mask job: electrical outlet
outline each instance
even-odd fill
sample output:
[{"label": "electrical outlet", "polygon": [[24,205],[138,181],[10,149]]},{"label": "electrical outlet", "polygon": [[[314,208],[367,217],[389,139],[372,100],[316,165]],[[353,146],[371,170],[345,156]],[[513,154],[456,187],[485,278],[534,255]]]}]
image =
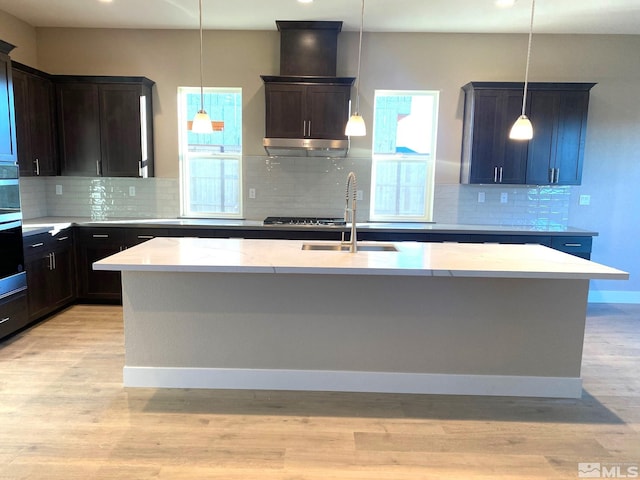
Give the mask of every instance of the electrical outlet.
[{"label": "electrical outlet", "polygon": [[63,190],[62,185],[55,185],[55,191],[56,195],[61,195],[63,194]]},{"label": "electrical outlet", "polygon": [[363,199],[363,190],[357,190],[356,194],[356,198],[358,201],[362,201]]},{"label": "electrical outlet", "polygon": [[478,203],[484,203],[485,201],[485,192],[478,192],[478,197],[477,199]]},{"label": "electrical outlet", "polygon": [[579,205],[590,205],[590,195],[580,195],[579,198]]},{"label": "electrical outlet", "polygon": [[506,192],[501,192],[500,197],[500,203],[507,203],[508,201],[508,193]]},{"label": "electrical outlet", "polygon": [[256,189],[254,188],[250,188],[249,191],[249,198],[251,199],[255,199],[256,197]]},{"label": "electrical outlet", "polygon": [[136,191],[135,186],[130,186],[129,189],[129,196],[134,197],[136,195]]}]

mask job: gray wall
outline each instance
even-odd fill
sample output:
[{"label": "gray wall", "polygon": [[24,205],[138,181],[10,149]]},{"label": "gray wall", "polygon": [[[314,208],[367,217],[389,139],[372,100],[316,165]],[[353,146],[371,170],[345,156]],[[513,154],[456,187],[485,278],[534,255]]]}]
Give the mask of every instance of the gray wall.
[{"label": "gray wall", "polygon": [[[640,49],[640,36],[610,35],[534,35],[530,77],[531,81],[582,81],[599,83],[592,91],[583,181],[583,185],[562,193],[567,224],[600,232],[595,240],[593,260],[631,272],[629,282],[596,281],[592,283],[591,292],[605,299],[640,302],[640,224],[635,208],[640,202],[638,152],[640,148],[640,97],[637,93],[640,71],[637,53]],[[500,204],[478,205],[474,200],[478,187],[460,186],[458,182],[463,111],[461,86],[469,81],[523,80],[527,35],[498,35],[394,33],[366,33],[364,37],[361,82],[361,110],[370,127],[374,89],[435,89],[441,91],[437,157],[435,219],[502,223],[517,222],[518,209],[500,210]],[[198,38],[197,31],[69,29],[37,28],[37,67],[52,73],[72,74],[143,75],[156,81],[154,108],[157,177],[178,180],[176,90],[181,85],[198,85]],[[278,73],[278,32],[206,31],[205,36],[205,84],[213,86],[239,86],[243,88],[244,110],[244,148],[246,156],[257,157],[263,155],[261,144],[264,128],[264,93],[259,75]],[[355,75],[357,64],[357,32],[341,32],[339,39],[338,75]],[[370,157],[370,136],[352,141],[352,156],[358,160]],[[262,157],[244,179],[264,180],[262,173],[267,172],[266,159]],[[591,195],[591,205],[578,205],[579,194]],[[326,175],[311,168],[306,175],[312,179]],[[294,192],[289,203],[304,199],[304,192]],[[260,205],[246,202],[247,211],[260,211]],[[367,164],[357,172],[361,179],[367,178]],[[483,213],[471,219],[467,213],[477,209]],[[527,189],[516,188],[517,195],[527,197]],[[327,197],[327,205],[332,205],[333,197]],[[20,39],[4,38],[15,44]],[[492,195],[496,187],[486,187]]]}]

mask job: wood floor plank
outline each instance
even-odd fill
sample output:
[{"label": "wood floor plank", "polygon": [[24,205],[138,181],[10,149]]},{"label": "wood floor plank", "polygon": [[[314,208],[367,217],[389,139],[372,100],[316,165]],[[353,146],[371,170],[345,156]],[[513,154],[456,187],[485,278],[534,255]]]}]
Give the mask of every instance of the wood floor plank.
[{"label": "wood floor plank", "polygon": [[222,479],[301,480],[414,480],[418,479],[519,480],[577,478],[577,462],[640,463],[640,306],[616,305],[589,306],[583,360],[584,391],[581,399],[562,399],[347,393],[123,388],[124,347],[122,310],[119,306],[76,305],[0,344],[0,480]]}]

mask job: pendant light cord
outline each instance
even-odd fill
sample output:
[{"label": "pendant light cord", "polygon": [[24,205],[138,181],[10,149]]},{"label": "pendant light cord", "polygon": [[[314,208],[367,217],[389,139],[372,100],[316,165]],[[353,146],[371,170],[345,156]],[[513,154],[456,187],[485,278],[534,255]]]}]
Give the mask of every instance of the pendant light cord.
[{"label": "pendant light cord", "polygon": [[359,114],[359,89],[360,81],[361,59],[363,31],[364,16],[365,0],[362,0],[361,9],[361,20],[359,36],[358,61],[357,75],[356,82],[356,114]]},{"label": "pendant light cord", "polygon": [[200,79],[201,101],[201,111],[204,111],[204,105],[203,82],[203,39],[202,16],[202,0],[199,0],[199,23],[200,45]]},{"label": "pendant light cord", "polygon": [[535,0],[532,0],[532,4],[531,13],[529,34],[528,41],[527,57],[526,62],[525,77],[523,97],[522,110],[522,115],[525,115],[526,106],[526,102],[528,83],[528,79],[530,59],[531,52],[532,38],[533,27],[535,6]]}]

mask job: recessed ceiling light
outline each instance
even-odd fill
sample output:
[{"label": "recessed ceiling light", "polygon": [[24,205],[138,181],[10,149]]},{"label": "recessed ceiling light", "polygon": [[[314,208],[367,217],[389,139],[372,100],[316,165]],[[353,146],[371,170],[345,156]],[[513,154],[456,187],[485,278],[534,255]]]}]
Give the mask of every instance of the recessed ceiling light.
[{"label": "recessed ceiling light", "polygon": [[102,3],[112,3],[113,0],[98,0]]},{"label": "recessed ceiling light", "polygon": [[517,0],[495,0],[495,5],[500,8],[506,8],[513,7],[516,1]]},{"label": "recessed ceiling light", "polygon": [[299,3],[311,3],[314,1],[312,0],[298,0]]}]

